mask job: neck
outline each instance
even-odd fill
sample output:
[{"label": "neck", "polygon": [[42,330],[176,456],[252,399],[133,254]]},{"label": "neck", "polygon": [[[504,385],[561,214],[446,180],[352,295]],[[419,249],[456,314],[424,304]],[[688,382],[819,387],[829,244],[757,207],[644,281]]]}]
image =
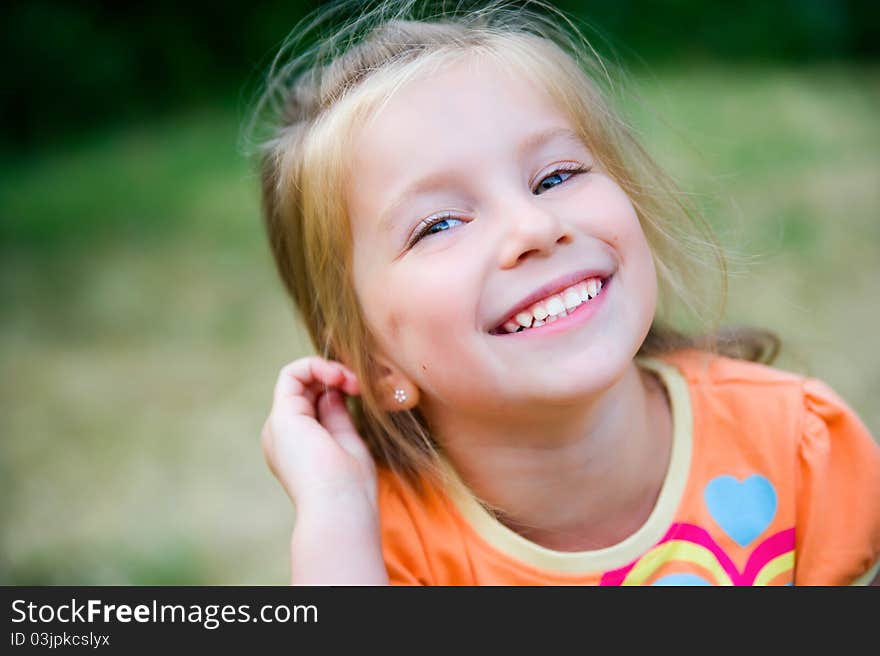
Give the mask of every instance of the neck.
[{"label": "neck", "polygon": [[442,417],[426,414],[433,431],[453,467],[472,492],[495,511],[496,517],[510,528],[540,545],[565,552],[602,548],[615,544],[637,530],[647,519],[656,502],[668,468],[672,437],[671,411],[661,383],[649,372],[640,370],[633,361],[621,378],[589,399],[573,405],[553,407],[552,413],[543,413],[538,420],[516,415],[512,420],[447,413]]}]

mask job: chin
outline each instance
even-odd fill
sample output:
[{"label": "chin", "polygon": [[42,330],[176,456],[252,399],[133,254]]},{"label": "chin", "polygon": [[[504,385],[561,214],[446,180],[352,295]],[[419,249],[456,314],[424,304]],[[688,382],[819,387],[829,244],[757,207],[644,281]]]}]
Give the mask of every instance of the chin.
[{"label": "chin", "polygon": [[615,384],[625,374],[629,361],[623,361],[608,359],[598,364],[593,357],[586,359],[578,358],[570,361],[561,368],[557,368],[555,375],[533,379],[531,386],[536,398],[559,403],[575,402],[602,392]]}]

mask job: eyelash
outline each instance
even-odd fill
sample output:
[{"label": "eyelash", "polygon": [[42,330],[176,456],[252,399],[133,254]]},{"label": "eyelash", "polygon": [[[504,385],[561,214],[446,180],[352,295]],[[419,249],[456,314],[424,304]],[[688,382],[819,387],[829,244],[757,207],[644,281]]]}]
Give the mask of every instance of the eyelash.
[{"label": "eyelash", "polygon": [[[448,212],[434,217],[420,229],[417,232],[409,242],[408,247],[412,247],[425,236],[432,227],[444,221],[459,218]],[[569,180],[577,174],[589,172],[591,167],[580,165],[574,165],[570,166],[561,166],[543,177],[540,182],[548,178],[561,173],[570,173],[573,175],[565,180]]]}]

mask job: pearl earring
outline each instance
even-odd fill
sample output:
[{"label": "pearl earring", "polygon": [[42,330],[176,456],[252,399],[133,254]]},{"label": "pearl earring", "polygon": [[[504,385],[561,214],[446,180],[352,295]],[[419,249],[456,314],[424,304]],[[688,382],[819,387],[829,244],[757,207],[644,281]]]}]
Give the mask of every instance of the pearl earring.
[{"label": "pearl earring", "polygon": [[398,403],[402,403],[406,401],[407,397],[405,390],[397,388],[394,392],[394,398]]}]

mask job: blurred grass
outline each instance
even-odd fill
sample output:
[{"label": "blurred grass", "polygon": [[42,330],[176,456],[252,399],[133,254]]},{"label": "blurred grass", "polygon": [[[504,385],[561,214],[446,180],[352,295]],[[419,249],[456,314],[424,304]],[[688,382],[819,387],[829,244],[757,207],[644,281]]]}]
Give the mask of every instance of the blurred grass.
[{"label": "blurred grass", "polygon": [[[4,366],[0,385],[0,522],[0,582],[10,584],[269,584],[287,582],[287,549],[293,515],[290,503],[265,467],[257,440],[279,366],[310,349],[275,276],[259,223],[256,178],[236,151],[237,115],[220,106],[166,120],[86,137],[48,152],[0,159],[0,352]],[[754,258],[732,277],[728,319],[772,328],[784,338],[785,350],[778,366],[823,378],[851,404],[875,435],[880,435],[878,321],[880,314],[880,184],[880,69],[843,67],[725,69],[696,67],[663,70],[634,80],[650,111],[633,106],[634,120],[652,151],[697,199],[727,246]]]}]

